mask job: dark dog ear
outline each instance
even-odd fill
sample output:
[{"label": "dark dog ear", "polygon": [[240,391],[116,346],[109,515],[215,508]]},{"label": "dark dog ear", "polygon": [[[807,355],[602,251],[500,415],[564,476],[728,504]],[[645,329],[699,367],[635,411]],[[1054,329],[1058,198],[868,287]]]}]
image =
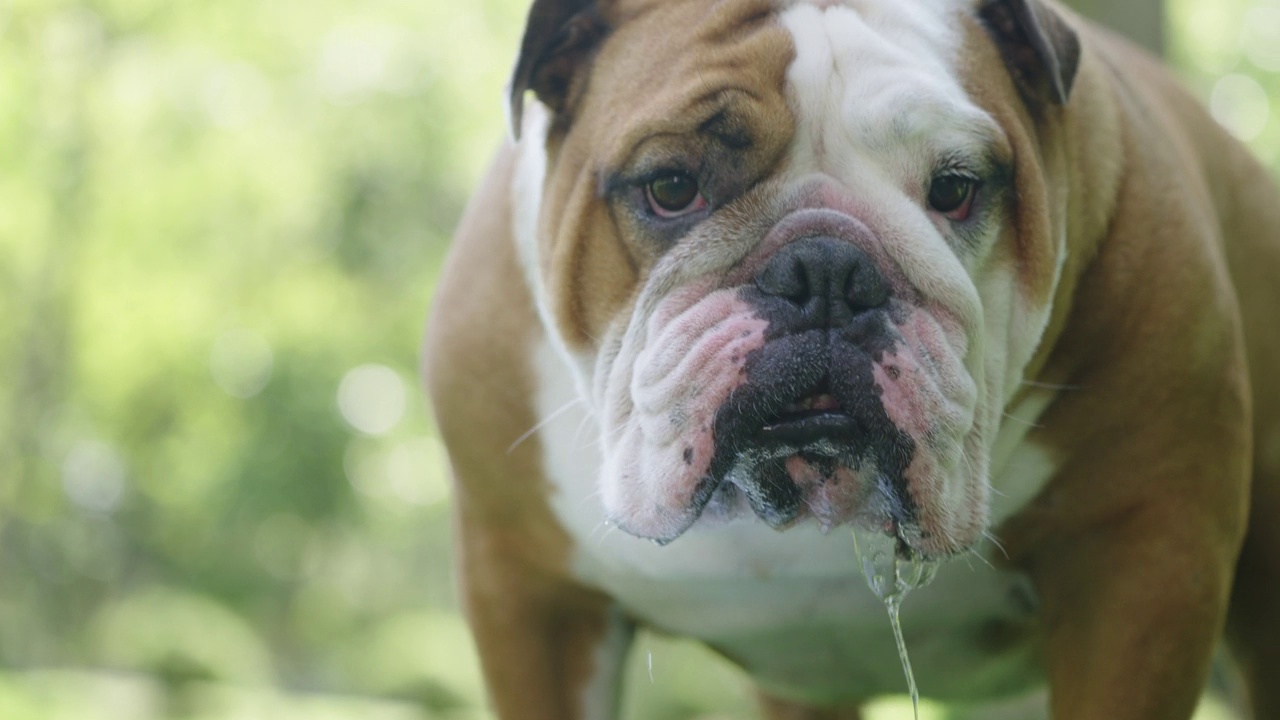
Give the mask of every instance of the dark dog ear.
[{"label": "dark dog ear", "polygon": [[979,13],[987,29],[1002,53],[1005,63],[1020,89],[1030,102],[1050,102],[1063,106],[1067,101],[1079,62],[1080,46],[1076,34],[1056,12],[1037,0],[986,0],[980,5]]},{"label": "dark dog ear", "polygon": [[519,139],[525,91],[531,90],[555,112],[563,111],[577,70],[587,54],[591,52],[608,30],[598,12],[595,0],[535,0],[529,14],[519,56],[509,86],[509,120],[513,137]]}]

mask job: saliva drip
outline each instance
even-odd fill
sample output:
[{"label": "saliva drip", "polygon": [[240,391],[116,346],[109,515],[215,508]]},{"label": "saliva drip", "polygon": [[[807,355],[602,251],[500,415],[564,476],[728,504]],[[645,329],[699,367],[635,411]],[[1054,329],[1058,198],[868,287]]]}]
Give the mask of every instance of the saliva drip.
[{"label": "saliva drip", "polygon": [[[855,530],[854,535],[855,544],[865,579],[873,592],[885,603],[900,659],[906,679],[915,719],[919,720],[918,704],[919,696],[901,628],[900,615],[901,603],[910,591],[928,584],[933,579],[938,567],[938,562],[924,560],[914,557],[907,559],[898,558],[897,538],[882,534],[871,536],[861,535]],[[863,542],[867,545],[864,553]]]}]

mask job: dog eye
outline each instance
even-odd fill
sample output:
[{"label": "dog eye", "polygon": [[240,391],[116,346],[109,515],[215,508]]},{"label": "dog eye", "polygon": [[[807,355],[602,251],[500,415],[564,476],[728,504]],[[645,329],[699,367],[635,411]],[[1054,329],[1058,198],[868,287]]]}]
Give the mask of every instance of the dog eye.
[{"label": "dog eye", "polygon": [[931,183],[928,195],[928,204],[931,209],[943,214],[951,220],[960,221],[968,219],[978,184],[976,179],[964,175],[954,174],[946,174],[935,177]]},{"label": "dog eye", "polygon": [[660,218],[677,218],[697,211],[706,207],[706,201],[702,196],[696,180],[686,173],[674,173],[653,179],[646,186],[646,197],[651,210]]}]

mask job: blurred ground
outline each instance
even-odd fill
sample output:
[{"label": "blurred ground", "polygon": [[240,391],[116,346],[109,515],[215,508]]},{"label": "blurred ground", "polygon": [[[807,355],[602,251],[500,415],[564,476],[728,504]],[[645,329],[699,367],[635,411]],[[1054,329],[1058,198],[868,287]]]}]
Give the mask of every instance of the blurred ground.
[{"label": "blurred ground", "polygon": [[[448,504],[442,453],[420,398],[415,369],[420,330],[449,233],[502,130],[501,91],[518,37],[525,0],[455,3],[396,0],[219,0],[215,2],[0,0],[0,378],[0,601],[0,718],[23,720],[122,718],[424,719],[485,717],[474,657],[450,586]],[[1280,157],[1280,1],[1175,2],[1169,7],[1171,58],[1216,114],[1275,167]],[[736,673],[692,646],[644,636],[637,646],[628,716],[648,720],[751,716],[746,693]],[[900,702],[877,711],[881,720],[904,717]]]}]

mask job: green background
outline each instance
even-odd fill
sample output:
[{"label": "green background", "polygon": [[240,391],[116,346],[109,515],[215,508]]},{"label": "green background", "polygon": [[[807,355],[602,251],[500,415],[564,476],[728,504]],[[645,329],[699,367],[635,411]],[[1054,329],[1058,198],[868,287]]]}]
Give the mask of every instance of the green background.
[{"label": "green background", "polygon": [[[447,489],[440,450],[415,373],[421,328],[452,227],[504,129],[501,92],[519,35],[525,0],[167,0],[0,0],[0,652],[0,719],[214,718],[485,718],[476,661],[451,589]],[[1280,62],[1280,3],[1175,1],[1169,8],[1169,54],[1192,88],[1272,166],[1279,164]],[[628,703],[632,717],[666,720],[752,716],[748,698],[738,674],[691,645],[641,636]],[[874,718],[902,718],[901,702],[879,706]]]}]

